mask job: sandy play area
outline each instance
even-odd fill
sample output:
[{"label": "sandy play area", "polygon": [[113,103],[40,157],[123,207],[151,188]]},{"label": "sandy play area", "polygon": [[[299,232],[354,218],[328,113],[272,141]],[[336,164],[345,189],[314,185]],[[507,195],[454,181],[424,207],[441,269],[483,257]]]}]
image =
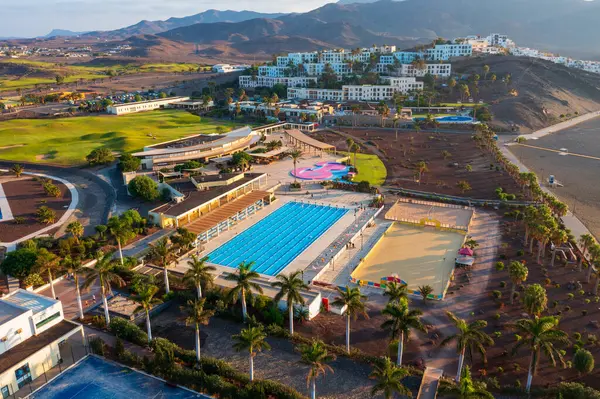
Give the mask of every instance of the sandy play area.
[{"label": "sandy play area", "polygon": [[424,219],[440,222],[441,226],[462,230],[467,230],[471,220],[473,212],[470,208],[453,205],[436,204],[432,202],[419,200],[409,200],[400,198],[390,209],[384,217],[389,220],[408,221],[417,224]]},{"label": "sandy play area", "polygon": [[417,291],[419,286],[430,285],[433,289],[433,295],[437,296],[443,293],[443,288],[447,283],[453,269],[456,255],[464,240],[464,235],[450,231],[438,230],[432,227],[420,227],[397,223],[394,223],[352,274],[353,278],[379,283],[381,278],[394,275],[407,282],[409,291]]}]

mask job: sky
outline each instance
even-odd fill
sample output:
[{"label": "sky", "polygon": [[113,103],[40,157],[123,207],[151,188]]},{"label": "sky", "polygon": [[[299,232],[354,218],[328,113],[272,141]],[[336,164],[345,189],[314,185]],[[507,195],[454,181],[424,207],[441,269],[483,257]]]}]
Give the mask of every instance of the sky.
[{"label": "sky", "polygon": [[322,0],[222,0],[218,1],[200,0],[16,0],[0,0],[0,37],[32,37],[45,35],[53,29],[65,29],[75,31],[113,30],[134,24],[142,20],[155,20],[192,15],[210,9],[251,10],[261,12],[304,12],[321,6],[332,1]]}]

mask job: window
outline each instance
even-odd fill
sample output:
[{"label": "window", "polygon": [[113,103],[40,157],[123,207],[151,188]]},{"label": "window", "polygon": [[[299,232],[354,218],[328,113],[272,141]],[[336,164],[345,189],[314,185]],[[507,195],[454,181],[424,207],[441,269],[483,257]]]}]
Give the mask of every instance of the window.
[{"label": "window", "polygon": [[2,387],[0,391],[3,399],[7,399],[9,397],[10,393],[8,385],[3,387]]},{"label": "window", "polygon": [[32,382],[32,378],[29,366],[29,364],[28,363],[23,366],[15,371],[17,382],[19,389],[26,385],[27,383],[31,383]]},{"label": "window", "polygon": [[37,329],[60,317],[60,311],[39,322],[35,324],[36,329]]}]

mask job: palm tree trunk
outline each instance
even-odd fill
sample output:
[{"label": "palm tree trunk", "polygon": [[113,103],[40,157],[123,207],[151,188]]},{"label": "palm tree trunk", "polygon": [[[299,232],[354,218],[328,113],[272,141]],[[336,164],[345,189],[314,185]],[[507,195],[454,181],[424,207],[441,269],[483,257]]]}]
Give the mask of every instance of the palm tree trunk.
[{"label": "palm tree trunk", "polygon": [[578,267],[578,271],[581,272],[583,267],[583,261],[585,257],[585,253],[583,250],[579,260]]},{"label": "palm tree trunk", "polygon": [[48,270],[48,276],[50,284],[52,296],[53,299],[55,299],[57,298],[54,287],[53,278],[52,274],[50,270]]},{"label": "palm tree trunk", "polygon": [[596,279],[596,281],[594,287],[594,295],[597,295],[598,293],[598,291],[600,283],[600,277],[599,275]]},{"label": "palm tree trunk", "polygon": [[400,366],[401,366],[402,362],[403,352],[403,346],[404,332],[401,332],[400,335],[398,343],[397,360],[397,365]]},{"label": "palm tree trunk", "polygon": [[149,312],[150,311],[146,310],[146,323],[148,339],[148,341],[149,345],[152,341],[152,335],[150,317]]},{"label": "palm tree trunk", "polygon": [[526,386],[526,392],[529,392],[531,387],[533,375],[534,375],[535,369],[534,371],[535,365],[534,365],[536,354],[535,356],[535,351],[532,351],[532,352],[528,374],[528,376]]},{"label": "palm tree trunk", "polygon": [[539,245],[537,255],[537,260],[536,258],[537,263],[541,265],[542,264],[541,260],[542,250],[544,246],[542,241],[539,241]]},{"label": "palm tree trunk", "polygon": [[76,291],[77,300],[79,309],[80,316],[80,320],[84,318],[84,312],[81,297],[80,291],[79,282],[77,277],[75,277]]},{"label": "palm tree trunk", "polygon": [[201,299],[202,297],[202,290],[200,282],[197,286],[197,293],[198,299]]},{"label": "palm tree trunk", "polygon": [[347,315],[346,326],[346,349],[349,354],[350,352],[350,315]]},{"label": "palm tree trunk", "polygon": [[556,253],[556,246],[555,249],[552,251],[551,266],[553,268],[555,263]]},{"label": "palm tree trunk", "polygon": [[311,399],[316,399],[316,380],[317,379],[313,378],[311,384]]},{"label": "palm tree trunk", "polygon": [[105,317],[105,318],[106,325],[107,329],[110,323],[110,317],[108,308],[108,304],[107,300],[104,286],[102,286],[102,294],[101,292],[103,302]]},{"label": "palm tree trunk", "polygon": [[250,381],[253,381],[254,379],[254,366],[252,352],[250,352],[249,360],[250,364],[250,371],[249,373],[250,377]]},{"label": "palm tree trunk", "polygon": [[293,317],[294,315],[293,308],[293,304],[292,304],[288,306],[289,310],[288,309],[289,315],[289,324],[290,334],[294,335],[294,321]]},{"label": "palm tree trunk", "polygon": [[119,238],[117,238],[117,241],[119,252],[120,257],[121,265],[124,265],[124,260],[122,251],[121,242]]},{"label": "palm tree trunk", "polygon": [[196,323],[195,336],[196,356],[197,363],[200,364],[201,359],[201,355],[200,336],[200,332],[199,327]]},{"label": "palm tree trunk", "polygon": [[530,244],[529,253],[532,254],[533,254],[533,247],[535,239],[532,237]]},{"label": "palm tree trunk", "polygon": [[165,291],[167,294],[170,292],[169,282],[168,273],[166,265],[165,266],[163,269],[163,275],[164,279]]},{"label": "palm tree trunk", "polygon": [[593,269],[593,265],[594,264],[590,263],[588,265],[588,270],[586,278],[586,282],[589,283],[591,281],[591,277]]},{"label": "palm tree trunk", "polygon": [[514,297],[516,292],[517,284],[513,282],[512,288],[511,291],[510,303],[511,305],[514,304]]},{"label": "palm tree trunk", "polygon": [[243,321],[246,321],[247,315],[247,310],[245,294],[245,290],[242,289],[240,294],[241,296],[242,307],[243,317]]},{"label": "palm tree trunk", "polygon": [[457,383],[460,382],[464,360],[464,356],[465,350],[463,347],[463,349],[459,356],[458,364],[458,368],[456,377],[456,381]]}]

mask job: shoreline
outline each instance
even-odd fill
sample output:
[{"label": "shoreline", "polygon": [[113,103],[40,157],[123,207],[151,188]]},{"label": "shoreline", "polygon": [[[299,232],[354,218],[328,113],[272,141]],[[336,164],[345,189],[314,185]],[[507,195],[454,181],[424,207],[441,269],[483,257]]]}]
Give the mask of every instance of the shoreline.
[{"label": "shoreline", "polygon": [[577,125],[584,122],[591,120],[595,118],[600,117],[600,110],[581,115],[576,117],[569,120],[565,121],[559,123],[533,132],[528,134],[519,135],[518,138],[522,137],[528,140],[535,140],[545,136]]}]

